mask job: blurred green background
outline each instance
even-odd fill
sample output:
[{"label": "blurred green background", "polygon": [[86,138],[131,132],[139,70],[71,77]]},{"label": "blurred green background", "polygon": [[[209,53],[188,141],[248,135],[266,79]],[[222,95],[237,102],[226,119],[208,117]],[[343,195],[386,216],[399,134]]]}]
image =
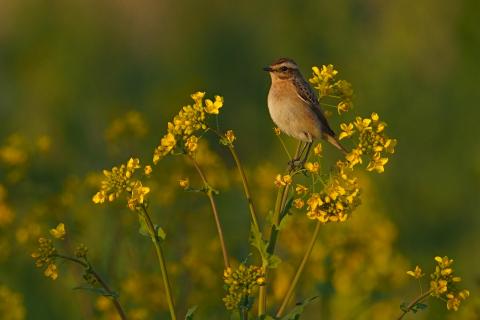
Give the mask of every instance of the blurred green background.
[{"label": "blurred green background", "polygon": [[[53,282],[43,277],[29,256],[35,245],[36,236],[64,220],[74,239],[89,246],[101,271],[116,270],[109,275],[114,288],[133,271],[147,268],[154,278],[157,274],[149,242],[137,238],[135,218],[120,205],[117,209],[93,206],[90,199],[95,189],[88,182],[89,175],[138,155],[148,161],[169,120],[181,106],[190,103],[189,94],[198,90],[224,96],[225,102],[221,117],[222,128],[233,128],[238,138],[237,148],[252,176],[260,162],[273,167],[272,174],[280,171],[286,160],[274,135],[265,97],[271,80],[260,68],[280,57],[293,57],[306,75],[310,73],[310,66],[333,63],[342,77],[352,82],[355,92],[355,113],[365,116],[376,110],[388,124],[390,135],[398,139],[397,153],[389,161],[386,172],[371,179],[377,209],[394,225],[396,237],[391,248],[406,260],[402,268],[424,263],[427,273],[435,255],[448,255],[455,259],[456,268],[473,295],[479,295],[480,245],[480,142],[478,138],[480,53],[480,2],[476,0],[452,1],[383,1],[377,0],[229,2],[225,1],[102,1],[80,0],[25,1],[1,0],[0,8],[0,146],[16,145],[25,152],[21,162],[0,161],[0,182],[6,190],[4,200],[14,217],[0,225],[0,283],[22,296],[27,319],[80,319],[102,317],[101,307],[88,311],[94,300],[87,294],[69,290],[79,282],[79,275],[70,277],[67,283]],[[160,185],[157,221],[164,225],[170,237],[169,258],[178,262],[173,271],[182,270],[181,258],[192,245],[189,234],[214,241],[215,234],[204,199],[189,195],[169,195],[184,171],[170,177],[165,173],[176,166],[173,160],[157,166],[156,184]],[[232,188],[219,198],[230,245],[240,261],[247,255],[248,222],[237,181],[233,178],[223,186]],[[200,319],[228,318],[220,301],[222,292],[220,259],[209,258],[214,272],[220,276],[210,284],[218,295],[199,298],[206,289],[178,271],[184,294],[197,291],[185,304],[200,304]],[[133,109],[145,119],[147,131],[110,139],[107,133],[114,121]],[[439,301],[414,319],[480,319],[479,305],[474,296],[464,304],[472,312],[452,316]],[[227,170],[234,170],[227,153],[213,142],[211,148],[219,152]],[[403,287],[395,298],[409,300],[417,289]],[[154,281],[148,290],[156,302],[153,292],[162,290]],[[192,202],[205,209],[202,214],[192,211]],[[330,315],[330,319],[361,319],[361,316],[337,317]],[[146,318],[163,318],[160,313],[153,312]],[[148,262],[128,260],[137,255]],[[194,265],[205,263],[199,255]],[[265,201],[273,201],[273,189]],[[395,309],[403,301],[393,299]],[[352,220],[363,219],[360,211]]]}]

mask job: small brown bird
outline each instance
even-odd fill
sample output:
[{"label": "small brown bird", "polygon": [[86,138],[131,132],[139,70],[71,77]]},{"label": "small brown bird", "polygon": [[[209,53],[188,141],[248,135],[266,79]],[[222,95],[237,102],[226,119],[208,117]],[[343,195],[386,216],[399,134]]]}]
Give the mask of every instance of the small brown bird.
[{"label": "small brown bird", "polygon": [[344,153],[349,152],[338,142],[334,132],[329,125],[320,106],[317,98],[313,90],[299,70],[298,66],[292,59],[286,58],[281,58],[263,69],[269,72],[272,81],[268,96],[268,106],[271,117],[275,124],[286,134],[306,143],[306,144],[300,155],[307,149],[306,158],[314,140],[323,138]]}]

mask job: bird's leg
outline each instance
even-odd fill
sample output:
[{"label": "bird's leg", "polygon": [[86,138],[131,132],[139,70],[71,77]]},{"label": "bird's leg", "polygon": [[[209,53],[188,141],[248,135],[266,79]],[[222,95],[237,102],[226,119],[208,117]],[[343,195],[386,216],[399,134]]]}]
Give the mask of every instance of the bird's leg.
[{"label": "bird's leg", "polygon": [[[299,164],[299,167],[302,168],[307,160],[308,160],[312,145],[313,145],[313,142],[308,142],[305,147],[304,150],[304,151],[306,150],[305,154]],[[303,152],[302,153],[303,155]]]},{"label": "bird's leg", "polygon": [[291,171],[295,170],[299,168],[302,168],[308,158],[313,142],[307,142],[302,146],[303,142],[300,142],[299,147],[296,152],[295,157],[292,161],[289,162],[290,168]]},{"label": "bird's leg", "polygon": [[301,141],[299,141],[294,157],[288,162],[290,171],[294,170],[296,168],[303,153],[305,146],[303,146],[303,142]]}]

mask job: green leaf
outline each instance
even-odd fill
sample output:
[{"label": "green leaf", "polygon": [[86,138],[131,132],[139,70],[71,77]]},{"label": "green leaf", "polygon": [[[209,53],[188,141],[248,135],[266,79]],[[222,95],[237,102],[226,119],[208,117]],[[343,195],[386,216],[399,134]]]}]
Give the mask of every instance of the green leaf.
[{"label": "green leaf", "polygon": [[143,214],[138,214],[139,224],[139,228],[138,232],[142,235],[147,237],[151,237],[151,235],[150,235],[147,223],[145,220],[145,216],[144,218]]},{"label": "green leaf", "polygon": [[423,310],[427,308],[428,306],[427,304],[419,303],[417,303],[415,307],[416,307],[417,310]]},{"label": "green leaf", "polygon": [[76,286],[78,287],[74,287],[73,290],[83,290],[96,294],[108,297],[111,297],[118,298],[118,294],[116,293],[110,293],[105,290],[106,289],[101,288],[86,286]]},{"label": "green leaf", "polygon": [[419,302],[420,303],[415,304],[411,309],[411,310],[413,313],[417,313],[419,311],[423,310],[427,308],[427,305]]},{"label": "green leaf", "polygon": [[267,251],[268,244],[262,237],[262,233],[252,225],[251,228],[251,234],[250,241],[251,245],[257,249],[262,259],[262,266],[265,268],[275,268],[281,263],[281,259],[278,256],[270,254]]},{"label": "green leaf", "polygon": [[[138,214],[139,224],[139,233],[144,236],[147,237],[152,238],[152,236],[150,233],[147,223],[143,214]],[[165,240],[166,236],[166,233],[163,228],[155,224],[154,226],[156,234],[157,237],[162,240]]]},{"label": "green leaf", "polygon": [[293,204],[293,197],[290,197],[285,205],[285,206],[282,211],[281,211],[279,216],[280,220],[280,223],[286,215],[288,215]]},{"label": "green leaf", "polygon": [[275,269],[276,268],[281,264],[282,260],[277,255],[273,255],[269,254],[268,256],[267,267],[271,269]]},{"label": "green leaf", "polygon": [[159,226],[155,225],[157,235],[161,240],[165,240],[167,235],[163,228]]},{"label": "green leaf", "polygon": [[190,308],[189,308],[186,314],[185,319],[186,320],[193,320],[194,318],[194,314],[198,307],[199,306],[194,306]]},{"label": "green leaf", "polygon": [[269,315],[263,315],[259,317],[259,320],[275,320],[275,318]]},{"label": "green leaf", "polygon": [[282,218],[279,224],[278,229],[279,230],[284,230],[289,224],[291,220],[292,216],[289,214],[288,214]]},{"label": "green leaf", "polygon": [[320,298],[317,296],[306,299],[302,302],[297,304],[287,315],[283,316],[280,320],[296,320],[300,319],[301,314],[304,312],[304,308],[308,305],[317,301]]}]

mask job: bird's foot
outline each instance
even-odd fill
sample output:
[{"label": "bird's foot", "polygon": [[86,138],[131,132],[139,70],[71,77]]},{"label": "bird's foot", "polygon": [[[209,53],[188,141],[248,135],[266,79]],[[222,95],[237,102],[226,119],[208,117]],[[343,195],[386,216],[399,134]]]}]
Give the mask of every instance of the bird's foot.
[{"label": "bird's foot", "polygon": [[294,171],[302,167],[303,165],[302,161],[299,159],[293,159],[288,162],[289,167],[289,171]]}]

